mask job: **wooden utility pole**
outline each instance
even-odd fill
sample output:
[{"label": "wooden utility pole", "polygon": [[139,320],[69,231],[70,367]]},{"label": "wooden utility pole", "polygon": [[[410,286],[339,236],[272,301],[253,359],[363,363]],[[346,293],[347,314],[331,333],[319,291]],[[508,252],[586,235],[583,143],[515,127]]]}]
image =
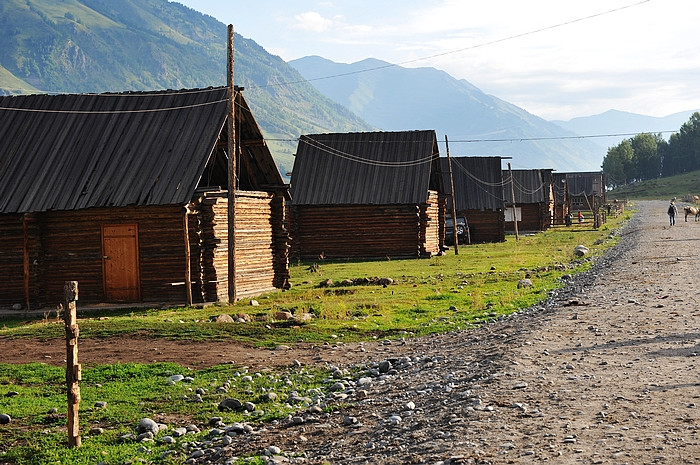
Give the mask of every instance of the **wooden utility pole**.
[{"label": "wooden utility pole", "polygon": [[452,204],[453,233],[454,239],[454,245],[455,255],[458,255],[458,242],[457,226],[456,205],[456,201],[455,197],[454,188],[452,166],[449,150],[448,140],[448,136],[445,134],[446,152],[448,162],[448,166]]},{"label": "wooden utility pole", "polygon": [[235,127],[235,100],[236,98],[234,84],[234,30],[233,25],[228,25],[228,32],[227,80],[229,96],[229,109],[227,121],[227,127],[228,176],[228,287],[228,295],[230,303],[235,303],[236,299],[236,288],[235,279],[236,275],[235,258],[235,227],[236,219],[235,210],[236,188],[236,157],[237,153],[235,141],[236,136]]},{"label": "wooden utility pole", "polygon": [[514,229],[516,241],[519,240],[518,228],[517,221],[517,213],[515,201],[514,186],[514,179],[512,174],[511,165],[509,161],[507,164],[510,177],[512,202]]},{"label": "wooden utility pole", "polygon": [[81,439],[79,429],[79,404],[81,400],[79,382],[81,379],[81,366],[78,362],[78,344],[79,328],[77,324],[77,315],[76,302],[78,299],[78,281],[66,281],[64,287],[64,315],[66,335],[66,348],[67,352],[66,365],[66,373],[68,408],[67,417],[68,441],[70,447],[81,447]]}]

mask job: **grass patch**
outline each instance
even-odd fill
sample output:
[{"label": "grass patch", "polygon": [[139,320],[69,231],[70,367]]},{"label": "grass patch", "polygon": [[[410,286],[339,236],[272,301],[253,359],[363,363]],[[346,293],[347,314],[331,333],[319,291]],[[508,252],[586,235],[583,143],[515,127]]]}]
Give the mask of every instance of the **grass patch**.
[{"label": "grass patch", "polygon": [[[64,369],[37,363],[25,365],[0,364],[0,411],[12,416],[12,423],[0,427],[0,462],[21,464],[109,464],[138,463],[184,463],[186,457],[181,452],[181,443],[204,439],[208,430],[203,427],[201,432],[181,438],[178,445],[165,444],[158,440],[173,432],[174,428],[192,424],[207,425],[212,417],[219,417],[227,424],[238,422],[254,423],[283,418],[297,409],[310,406],[319,395],[327,393],[329,375],[327,371],[304,368],[296,371],[248,373],[246,369],[228,364],[191,372],[173,363],[104,365],[84,370],[81,385],[82,402],[80,415],[82,446],[78,449],[67,448],[65,377]],[[140,443],[127,436],[135,434],[139,420],[145,417],[170,425],[170,429],[157,435],[154,442]],[[257,408],[251,412],[218,410],[218,404],[226,397],[236,398],[244,402],[253,402]],[[179,452],[166,461],[156,459],[170,449]],[[175,373],[187,377],[182,381],[175,383],[167,381]],[[103,428],[103,434],[89,434],[90,428]],[[195,392],[202,392],[200,401],[195,401]],[[106,402],[106,406],[97,408],[97,402]]]},{"label": "grass patch", "polygon": [[[630,215],[630,211],[593,231],[588,224],[552,228],[543,233],[522,237],[517,241],[511,235],[502,243],[462,246],[457,256],[450,249],[445,255],[424,259],[403,260],[296,262],[290,265],[292,287],[289,291],[271,293],[257,298],[259,306],[252,306],[249,301],[203,307],[98,311],[79,311],[80,338],[109,337],[130,334],[195,342],[207,340],[246,342],[268,347],[300,341],[318,343],[335,341],[339,328],[351,326],[354,330],[344,335],[345,341],[365,340],[376,337],[395,337],[398,328],[416,335],[443,331],[448,328],[447,321],[454,325],[480,318],[484,313],[504,315],[543,300],[549,291],[562,286],[561,275],[586,270],[588,261],[578,261],[572,250],[579,243],[588,246],[593,256],[600,254],[618,239],[609,233]],[[0,321],[0,336],[15,338],[32,337],[47,339],[64,337],[64,324],[59,318],[45,316],[32,320],[14,318]],[[246,319],[245,323],[213,323],[210,318],[223,313]],[[532,279],[532,287],[519,289],[516,283],[527,275]],[[277,319],[279,312],[289,312],[296,318],[290,321]],[[393,279],[390,285],[377,285],[376,277]],[[358,282],[363,278],[373,284],[347,284],[351,281]],[[320,287],[327,280],[333,283],[330,287]]]}]

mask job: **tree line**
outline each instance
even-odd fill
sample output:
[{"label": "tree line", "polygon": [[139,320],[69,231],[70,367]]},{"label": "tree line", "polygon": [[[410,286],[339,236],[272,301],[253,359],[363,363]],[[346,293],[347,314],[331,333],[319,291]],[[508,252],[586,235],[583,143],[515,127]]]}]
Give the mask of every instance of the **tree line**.
[{"label": "tree line", "polygon": [[617,145],[609,148],[607,153],[603,160],[602,169],[606,176],[608,187],[613,188],[625,185],[633,182],[670,176],[700,169],[700,112],[694,112],[687,122],[683,124],[678,132],[671,134],[667,142],[660,134],[642,133],[629,139],[625,139]]}]

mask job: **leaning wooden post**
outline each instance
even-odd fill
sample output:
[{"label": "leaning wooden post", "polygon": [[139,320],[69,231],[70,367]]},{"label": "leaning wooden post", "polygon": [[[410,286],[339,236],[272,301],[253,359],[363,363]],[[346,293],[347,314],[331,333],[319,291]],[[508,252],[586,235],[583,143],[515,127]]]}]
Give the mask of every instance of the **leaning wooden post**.
[{"label": "leaning wooden post", "polygon": [[236,217],[235,213],[236,185],[236,159],[237,151],[235,143],[236,134],[235,119],[235,101],[236,97],[234,83],[234,30],[233,25],[228,25],[228,32],[227,75],[227,85],[229,93],[229,108],[227,122],[228,142],[227,151],[229,156],[228,165],[228,276],[228,297],[230,303],[235,303],[236,299],[236,290],[235,277],[236,273],[235,260],[235,229]]},{"label": "leaning wooden post", "polygon": [[448,169],[449,173],[451,198],[452,202],[452,212],[453,226],[454,248],[455,255],[458,255],[458,247],[459,243],[458,238],[458,223],[456,213],[456,203],[454,187],[453,179],[452,164],[450,156],[448,141],[448,136],[445,134],[446,153],[448,164]]},{"label": "leaning wooden post", "polygon": [[79,418],[80,388],[78,383],[81,378],[81,367],[78,361],[78,344],[79,328],[77,324],[77,317],[76,302],[78,299],[78,281],[66,281],[64,288],[64,303],[67,359],[66,360],[66,372],[68,407],[67,422],[69,447],[80,447],[81,443],[81,438],[79,432]]},{"label": "leaning wooden post", "polygon": [[507,163],[509,173],[510,177],[511,189],[511,197],[513,205],[512,209],[513,211],[513,215],[514,229],[516,241],[520,240],[519,239],[517,220],[517,212],[515,200],[514,187],[514,180],[511,168],[511,164]]}]

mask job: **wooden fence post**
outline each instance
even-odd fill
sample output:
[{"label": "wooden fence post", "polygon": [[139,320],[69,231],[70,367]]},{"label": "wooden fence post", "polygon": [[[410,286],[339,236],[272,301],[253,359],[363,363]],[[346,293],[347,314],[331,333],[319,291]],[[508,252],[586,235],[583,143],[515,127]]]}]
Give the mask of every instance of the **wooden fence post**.
[{"label": "wooden fence post", "polygon": [[66,373],[68,408],[67,418],[68,438],[69,447],[80,447],[81,443],[81,439],[79,431],[79,418],[80,388],[78,383],[81,378],[81,367],[78,361],[78,344],[79,328],[77,324],[77,317],[76,302],[78,299],[78,281],[66,281],[64,287],[64,303],[67,359],[66,360]]}]

